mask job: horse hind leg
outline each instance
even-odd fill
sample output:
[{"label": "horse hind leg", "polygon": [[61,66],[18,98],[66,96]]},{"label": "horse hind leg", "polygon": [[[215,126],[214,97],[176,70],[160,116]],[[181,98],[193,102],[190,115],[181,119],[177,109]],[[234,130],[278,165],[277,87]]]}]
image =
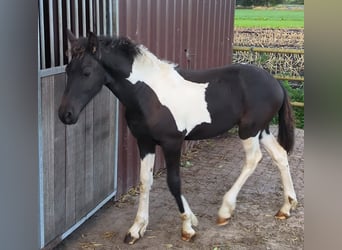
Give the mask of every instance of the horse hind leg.
[{"label": "horse hind leg", "polygon": [[264,146],[266,150],[270,155],[274,162],[277,166],[280,172],[283,186],[284,194],[284,204],[277,213],[275,217],[279,219],[287,219],[290,215],[290,211],[296,207],[297,203],[296,195],[294,189],[289,167],[288,159],[286,151],[281,146],[272,134],[267,131],[263,131],[261,137],[261,142]]},{"label": "horse hind leg", "polygon": [[259,132],[256,136],[248,138],[249,139],[242,140],[243,147],[245,152],[245,162],[243,166],[242,171],[240,175],[231,188],[224,196],[223,199],[222,204],[218,212],[218,216],[217,223],[219,225],[226,225],[229,219],[232,215],[234,211],[236,204],[236,199],[239,192],[242,187],[251,174],[253,173],[262,156],[259,143]]}]

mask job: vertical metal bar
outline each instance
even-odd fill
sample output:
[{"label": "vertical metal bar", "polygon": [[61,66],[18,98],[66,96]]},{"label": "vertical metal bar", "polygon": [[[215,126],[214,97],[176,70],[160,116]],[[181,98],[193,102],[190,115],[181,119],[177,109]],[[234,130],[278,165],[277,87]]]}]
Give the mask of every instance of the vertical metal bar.
[{"label": "vertical metal bar", "polygon": [[[70,0],[67,0],[66,3],[66,11],[67,25],[67,29],[71,31],[71,19],[70,4]],[[67,53],[68,57],[68,62],[72,61],[71,60],[71,56],[70,53]],[[70,47],[70,43],[68,39],[68,50]]]},{"label": "vertical metal bar", "polygon": [[94,21],[93,18],[93,0],[90,0],[89,3],[89,21],[90,31],[93,31],[93,27],[94,29],[93,24],[94,26],[93,21]]},{"label": "vertical metal bar", "polygon": [[86,4],[85,0],[82,0],[82,33],[85,38],[86,35]]},{"label": "vertical metal bar", "polygon": [[112,1],[114,0],[109,0],[109,4],[108,8],[109,12],[109,35],[112,36],[113,36],[113,6]]},{"label": "vertical metal bar", "polygon": [[96,30],[96,34],[99,35],[100,35],[100,13],[99,0],[96,0],[96,28],[97,26]]},{"label": "vertical metal bar", "polygon": [[79,37],[79,14],[78,10],[79,10],[78,4],[78,0],[74,1],[75,10],[74,8],[75,18],[74,22],[75,26],[75,36],[78,37]]},{"label": "vertical metal bar", "polygon": [[[44,238],[45,233],[44,216],[44,191],[43,186],[44,188],[43,171],[43,143],[42,114],[41,91],[41,78],[40,74],[41,66],[40,67],[41,59],[41,53],[39,49],[38,51],[38,69],[37,69],[39,73],[38,76],[38,135],[39,169],[39,231],[40,229],[39,234],[40,248],[43,248],[45,243]],[[43,9],[42,1],[40,1],[39,6],[39,10]],[[38,34],[38,44],[40,44],[40,34]],[[40,26],[38,23],[38,30],[40,30]]]},{"label": "vertical metal bar", "polygon": [[116,24],[115,29],[117,35],[118,35],[120,31],[119,28],[119,0],[115,0],[115,10],[114,8],[115,12],[114,10],[115,20],[115,26]]},{"label": "vertical metal bar", "polygon": [[49,19],[50,37],[50,53],[51,67],[54,67],[55,65],[55,61],[54,44],[54,30],[53,13],[53,1],[51,0],[49,0]]},{"label": "vertical metal bar", "polygon": [[71,20],[70,5],[70,0],[67,0],[66,3],[66,7],[67,23],[67,29],[71,30]]},{"label": "vertical metal bar", "polygon": [[[114,182],[114,189],[117,193],[118,187],[118,167],[119,141],[119,106],[120,104],[118,99],[116,97],[115,99],[116,106],[115,117],[115,157]],[[117,36],[119,33],[119,1],[117,0],[115,0],[115,9],[114,14],[116,22],[115,23],[116,27],[115,28],[115,32]]]},{"label": "vertical metal bar", "polygon": [[39,2],[39,26],[40,44],[40,55],[41,69],[45,69],[46,68],[45,55],[45,36],[44,29],[45,31],[44,22],[44,12],[43,14],[44,6],[44,2],[45,1],[41,0]]},{"label": "vertical metal bar", "polygon": [[64,65],[63,41],[63,28],[62,11],[62,0],[58,0],[58,20],[59,38],[59,59],[60,57],[59,64],[60,66]]},{"label": "vertical metal bar", "polygon": [[107,32],[107,17],[106,13],[107,15],[106,6],[106,0],[103,0],[103,34],[105,35],[109,34]]}]

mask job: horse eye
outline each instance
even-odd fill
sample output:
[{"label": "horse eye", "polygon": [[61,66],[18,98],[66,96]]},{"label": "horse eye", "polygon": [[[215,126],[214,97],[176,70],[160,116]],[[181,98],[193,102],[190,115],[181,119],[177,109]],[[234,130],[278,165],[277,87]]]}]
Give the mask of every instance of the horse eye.
[{"label": "horse eye", "polygon": [[84,70],[83,73],[84,76],[88,77],[91,73],[89,70]]}]

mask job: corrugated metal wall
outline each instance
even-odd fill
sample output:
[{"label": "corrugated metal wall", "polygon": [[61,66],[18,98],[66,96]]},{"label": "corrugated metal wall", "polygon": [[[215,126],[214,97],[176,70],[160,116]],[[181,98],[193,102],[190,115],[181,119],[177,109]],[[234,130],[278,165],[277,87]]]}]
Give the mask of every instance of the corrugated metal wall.
[{"label": "corrugated metal wall", "polygon": [[184,67],[199,69],[220,66],[231,62],[232,50],[233,26],[235,0],[147,0],[143,1],[137,0],[118,0],[119,4],[119,34],[127,36],[136,41],[143,44],[160,57],[177,63]]},{"label": "corrugated metal wall", "polygon": [[[232,58],[233,27],[235,0],[122,0],[117,0],[118,4],[118,23],[119,35],[127,36],[137,42],[143,44],[159,57],[179,64],[182,68],[200,69],[220,66],[231,63]],[[124,193],[128,188],[137,184],[139,180],[139,159],[138,152],[135,140],[128,129],[123,114],[123,107],[121,107],[120,113],[118,171],[118,194]],[[160,152],[157,156],[155,169],[157,169],[163,166],[163,158]]]}]

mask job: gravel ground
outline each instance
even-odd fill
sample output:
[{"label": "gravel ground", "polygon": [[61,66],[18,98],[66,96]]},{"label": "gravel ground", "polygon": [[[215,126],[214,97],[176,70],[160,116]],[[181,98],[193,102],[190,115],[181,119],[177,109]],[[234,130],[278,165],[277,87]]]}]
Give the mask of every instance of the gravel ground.
[{"label": "gravel ground", "polygon": [[[121,198],[118,202],[111,201],[65,240],[55,248],[60,250],[79,249],[199,249],[210,249],[214,250],[223,249],[280,249],[304,249],[304,130],[296,129],[296,143],[293,153],[289,156],[290,166],[298,201],[297,209],[292,212],[292,216],[288,219],[283,221],[275,219],[273,215],[278,211],[282,204],[282,188],[279,171],[273,163],[267,153],[263,150],[263,158],[253,175],[249,178],[238,196],[236,210],[228,225],[220,227],[215,224],[217,212],[220,206],[223,195],[232,185],[240,173],[244,157],[240,141],[235,133],[230,132],[218,138],[202,141],[182,158],[183,166],[181,170],[183,192],[199,221],[199,225],[195,229],[197,234],[193,242],[183,242],[180,236],[181,222],[176,204],[167,187],[165,171],[160,172],[155,176],[150,199],[150,222],[144,237],[134,245],[130,246],[123,243],[124,236],[134,220],[138,205],[138,193],[133,191]],[[277,128],[272,127],[273,132],[277,135]]]}]

